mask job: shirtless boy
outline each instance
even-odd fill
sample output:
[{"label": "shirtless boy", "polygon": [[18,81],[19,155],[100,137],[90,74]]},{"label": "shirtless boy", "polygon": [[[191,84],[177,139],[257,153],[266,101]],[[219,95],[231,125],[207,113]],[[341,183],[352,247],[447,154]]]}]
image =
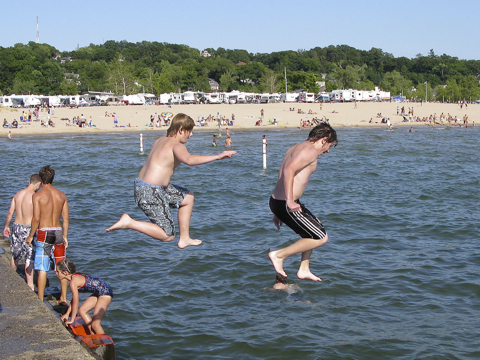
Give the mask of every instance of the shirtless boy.
[{"label": "shirtless boy", "polygon": [[311,130],[306,141],[296,144],[288,150],[282,162],[279,173],[278,181],[270,199],[270,208],[274,214],[273,221],[277,229],[284,223],[302,238],[286,248],[270,252],[269,257],[277,273],[284,277],[288,277],[283,268],[283,261],[290,256],[301,253],[301,263],[297,274],[297,278],[315,281],[322,281],[310,271],[310,258],[312,250],[325,244],[328,240],[328,236],[320,220],[313,215],[299,200],[307,185],[310,177],[317,167],[317,159],[321,154],[328,153],[331,147],[337,144],[337,136],[335,130],[325,123],[321,123]]},{"label": "shirtless boy", "polygon": [[178,246],[182,249],[188,246],[199,246],[203,241],[196,239],[191,239],[189,234],[190,220],[194,203],[194,194],[185,188],[169,183],[176,167],[182,163],[192,166],[232,157],[237,151],[224,151],[217,155],[193,155],[188,152],[185,144],[192,135],[192,131],[195,125],[193,119],[187,115],[180,113],[173,118],[166,136],[160,138],[155,142],[145,163],[134,183],[134,197],[136,203],[144,212],[151,222],[138,221],[133,219],[127,214],[123,214],[117,223],[106,229],[107,232],[120,229],[132,229],[164,242],[168,242],[174,240],[174,224],[170,208],[178,208],[178,220],[180,236]]},{"label": "shirtless boy", "polygon": [[[10,250],[12,255],[10,264],[13,269],[17,271],[18,261],[25,257],[25,273],[28,286],[34,291],[33,274],[33,265],[34,259],[32,247],[26,244],[26,239],[30,232],[33,213],[33,208],[32,197],[42,184],[38,174],[33,174],[30,178],[29,185],[24,189],[16,193],[11,202],[10,208],[8,212],[3,232],[3,237],[8,237],[12,236]],[[10,232],[10,223],[15,212],[15,219],[12,228]]]},{"label": "shirtless boy", "polygon": [[[65,259],[65,250],[68,245],[67,237],[69,225],[69,209],[67,199],[64,193],[52,186],[55,173],[54,169],[48,165],[40,169],[39,174],[42,184],[42,189],[33,195],[33,215],[30,233],[26,240],[28,244],[32,243],[33,237],[37,231],[37,237],[35,240],[35,258],[34,269],[38,271],[38,278],[37,283],[39,300],[43,301],[47,277],[47,273],[51,268],[50,263],[52,252],[55,260],[54,264]],[[61,280],[61,295],[58,303],[66,303],[68,280]],[[61,216],[63,222],[59,221]]]}]

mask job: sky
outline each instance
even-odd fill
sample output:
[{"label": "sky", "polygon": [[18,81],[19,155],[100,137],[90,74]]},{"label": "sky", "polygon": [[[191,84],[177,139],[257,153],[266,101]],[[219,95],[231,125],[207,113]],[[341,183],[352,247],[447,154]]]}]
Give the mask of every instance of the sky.
[{"label": "sky", "polygon": [[478,17],[480,13],[480,0],[464,0],[460,2],[448,0],[403,0],[399,1],[357,0],[289,0],[244,0],[240,1],[224,0],[179,0],[175,1],[153,0],[134,1],[130,0],[102,1],[81,0],[74,3],[55,0],[21,0],[3,2],[0,18],[0,47],[10,47],[17,43],[26,44],[30,41],[36,41],[36,20],[38,15],[40,43],[46,43],[62,51],[69,51],[92,44],[100,45],[109,40],[134,42],[153,41],[186,45],[201,50],[208,48],[242,49],[252,53],[268,53],[287,50],[304,50],[332,45],[347,45],[364,51],[375,47],[399,57],[415,58],[417,54],[427,55],[432,48],[437,56],[445,54],[463,59],[480,60],[479,32]]}]

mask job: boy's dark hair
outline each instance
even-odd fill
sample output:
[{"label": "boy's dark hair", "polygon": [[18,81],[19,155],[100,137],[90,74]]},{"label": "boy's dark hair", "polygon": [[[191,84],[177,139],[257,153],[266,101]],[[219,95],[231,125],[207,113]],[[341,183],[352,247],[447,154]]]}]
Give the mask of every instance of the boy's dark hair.
[{"label": "boy's dark hair", "polygon": [[194,121],[191,117],[187,115],[182,113],[177,113],[173,118],[170,126],[167,131],[167,136],[171,137],[175,136],[182,128],[185,131],[192,131],[195,125]]},{"label": "boy's dark hair", "polygon": [[53,168],[49,165],[42,167],[39,172],[39,175],[43,184],[51,184],[53,181],[55,174],[55,172]]},{"label": "boy's dark hair", "polygon": [[67,271],[68,273],[72,274],[76,273],[76,267],[73,262],[73,261],[65,259],[64,260],[60,260],[60,261],[56,263],[56,269],[61,272]]},{"label": "boy's dark hair", "polygon": [[275,283],[287,284],[286,278],[279,274],[276,274]]},{"label": "boy's dark hair", "polygon": [[327,143],[334,143],[335,147],[338,143],[336,131],[328,124],[326,123],[320,123],[320,124],[314,127],[310,132],[307,140],[314,142],[322,138],[326,137],[327,139]]},{"label": "boy's dark hair", "polygon": [[32,174],[30,178],[29,184],[34,184],[38,183],[42,181],[39,175],[40,174]]}]

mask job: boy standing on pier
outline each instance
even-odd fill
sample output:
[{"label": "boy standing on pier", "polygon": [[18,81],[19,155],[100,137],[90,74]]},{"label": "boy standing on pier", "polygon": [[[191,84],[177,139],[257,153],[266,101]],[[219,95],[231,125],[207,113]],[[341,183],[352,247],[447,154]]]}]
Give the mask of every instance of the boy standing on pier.
[{"label": "boy standing on pier", "polygon": [[174,240],[174,224],[170,208],[178,208],[178,220],[180,236],[178,246],[182,249],[188,246],[199,246],[203,241],[196,239],[191,239],[189,232],[190,220],[194,203],[194,194],[185,188],[169,183],[176,167],[182,163],[192,166],[232,157],[237,151],[224,151],[217,155],[193,155],[189,153],[185,145],[191,136],[195,124],[191,116],[179,113],[172,120],[166,136],[160,138],[155,142],[145,163],[134,183],[134,197],[136,203],[144,212],[151,222],[134,220],[127,214],[123,214],[117,222],[106,230],[108,232],[120,229],[132,229],[164,242],[168,242]]},{"label": "boy standing on pier", "polygon": [[[32,198],[35,193],[41,187],[41,180],[39,174],[33,174],[30,178],[29,185],[25,189],[18,191],[12,199],[10,208],[8,212],[3,232],[4,237],[12,237],[10,246],[11,256],[11,266],[15,271],[18,265],[18,261],[25,256],[25,273],[28,286],[34,291],[33,274],[33,265],[34,257],[32,248],[26,243],[26,239],[30,232],[33,213],[33,207]],[[15,212],[15,219],[12,228],[10,232],[10,223]]]},{"label": "boy standing on pier", "polygon": [[324,153],[328,153],[331,147],[337,145],[337,136],[335,130],[325,123],[321,123],[311,130],[306,141],[296,144],[288,150],[281,164],[277,183],[270,199],[270,208],[274,215],[273,222],[279,231],[283,222],[302,238],[286,248],[270,252],[269,257],[277,273],[284,277],[288,277],[283,268],[283,262],[287,257],[297,254],[302,253],[300,268],[297,273],[297,278],[318,281],[322,280],[311,272],[309,263],[312,250],[325,244],[328,240],[328,236],[320,220],[311,213],[299,200],[307,185],[310,177],[317,167],[317,158]]},{"label": "boy standing on pier", "polygon": [[[37,283],[39,300],[43,301],[47,277],[47,272],[52,268],[51,259],[52,253],[55,260],[53,266],[53,270],[57,262],[65,259],[65,250],[68,246],[68,242],[67,237],[69,225],[69,209],[67,199],[65,194],[52,186],[55,173],[54,169],[48,165],[41,168],[39,174],[42,184],[42,189],[33,195],[33,215],[30,233],[26,240],[28,244],[32,243],[33,237],[37,232],[37,237],[35,241],[35,260],[34,269],[38,271],[38,278]],[[68,280],[61,280],[61,295],[58,303],[66,303]],[[63,221],[60,221],[60,216]]]}]

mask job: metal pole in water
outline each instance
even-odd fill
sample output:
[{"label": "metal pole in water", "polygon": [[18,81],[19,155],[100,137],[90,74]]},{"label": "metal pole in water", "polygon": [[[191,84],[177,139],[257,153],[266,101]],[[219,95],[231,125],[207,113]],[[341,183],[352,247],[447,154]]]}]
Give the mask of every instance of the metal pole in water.
[{"label": "metal pole in water", "polygon": [[144,155],[142,154],[144,154],[143,139],[143,134],[140,134],[140,154]]},{"label": "metal pole in water", "polygon": [[267,154],[266,156],[267,150],[267,140],[264,134],[263,136],[263,169],[266,169],[267,167]]}]

